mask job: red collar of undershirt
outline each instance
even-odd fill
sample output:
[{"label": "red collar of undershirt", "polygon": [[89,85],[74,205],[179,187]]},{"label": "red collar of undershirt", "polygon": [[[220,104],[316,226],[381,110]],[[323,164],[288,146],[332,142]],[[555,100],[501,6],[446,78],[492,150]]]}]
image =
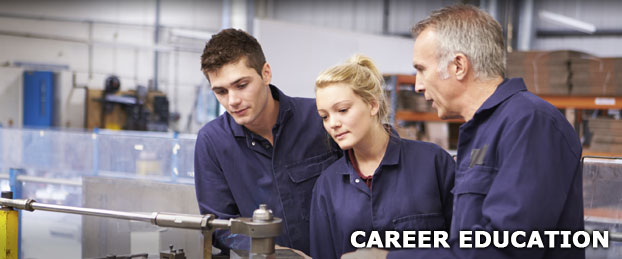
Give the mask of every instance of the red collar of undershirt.
[{"label": "red collar of undershirt", "polygon": [[349,149],[347,152],[351,163],[354,169],[357,173],[359,177],[363,180],[370,189],[371,191],[371,187],[373,175],[366,176],[362,174],[362,173],[359,168],[358,163],[354,154],[354,153],[353,149]]}]

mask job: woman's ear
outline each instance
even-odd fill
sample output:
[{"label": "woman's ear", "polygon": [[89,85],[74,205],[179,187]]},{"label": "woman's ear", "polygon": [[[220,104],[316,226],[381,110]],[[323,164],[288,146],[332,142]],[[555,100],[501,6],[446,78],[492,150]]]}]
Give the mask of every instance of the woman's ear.
[{"label": "woman's ear", "polygon": [[378,115],[379,111],[379,104],[378,100],[374,99],[373,99],[369,102],[370,110],[370,115],[373,117]]}]

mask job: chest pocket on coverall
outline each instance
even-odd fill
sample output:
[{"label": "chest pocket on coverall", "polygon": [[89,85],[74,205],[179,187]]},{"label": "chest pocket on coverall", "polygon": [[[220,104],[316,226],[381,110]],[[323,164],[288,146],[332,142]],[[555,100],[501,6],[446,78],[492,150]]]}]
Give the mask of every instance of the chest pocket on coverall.
[{"label": "chest pocket on coverall", "polygon": [[302,217],[305,221],[309,221],[310,217],[310,206],[312,195],[312,190],[317,179],[324,169],[337,160],[336,152],[332,151],[327,153],[306,159],[286,166],[287,171],[290,179],[296,186],[294,192],[291,194],[295,196],[295,200],[300,202],[301,207],[298,209],[302,213]]}]

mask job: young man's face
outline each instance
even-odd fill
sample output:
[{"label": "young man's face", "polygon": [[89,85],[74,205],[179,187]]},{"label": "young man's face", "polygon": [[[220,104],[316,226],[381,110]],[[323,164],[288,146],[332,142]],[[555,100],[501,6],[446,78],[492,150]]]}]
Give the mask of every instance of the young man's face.
[{"label": "young man's face", "polygon": [[236,62],[227,64],[215,71],[207,72],[206,75],[210,81],[212,89],[220,103],[234,119],[237,124],[251,128],[262,122],[258,119],[262,114],[270,98],[272,98],[269,86],[271,75],[269,64],[264,64],[261,77],[256,70],[247,66],[247,58],[243,57]]},{"label": "young man's face", "polygon": [[447,78],[443,78],[439,70],[439,66],[438,49],[439,45],[436,34],[432,29],[428,28],[421,32],[415,41],[413,53],[413,65],[417,71],[417,75],[415,89],[418,92],[423,92],[427,101],[434,101],[432,105],[437,111],[439,118],[446,119],[459,117],[459,113],[455,107],[454,101],[459,96],[459,89],[452,84],[456,79],[451,74],[451,69],[445,68],[449,73]]}]

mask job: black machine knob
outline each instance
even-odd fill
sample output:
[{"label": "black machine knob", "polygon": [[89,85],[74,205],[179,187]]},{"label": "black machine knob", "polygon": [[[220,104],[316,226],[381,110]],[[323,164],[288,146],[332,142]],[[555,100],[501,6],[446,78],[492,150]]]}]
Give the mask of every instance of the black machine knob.
[{"label": "black machine knob", "polygon": [[1,198],[9,199],[13,199],[13,192],[11,191],[3,191],[1,194]]}]

